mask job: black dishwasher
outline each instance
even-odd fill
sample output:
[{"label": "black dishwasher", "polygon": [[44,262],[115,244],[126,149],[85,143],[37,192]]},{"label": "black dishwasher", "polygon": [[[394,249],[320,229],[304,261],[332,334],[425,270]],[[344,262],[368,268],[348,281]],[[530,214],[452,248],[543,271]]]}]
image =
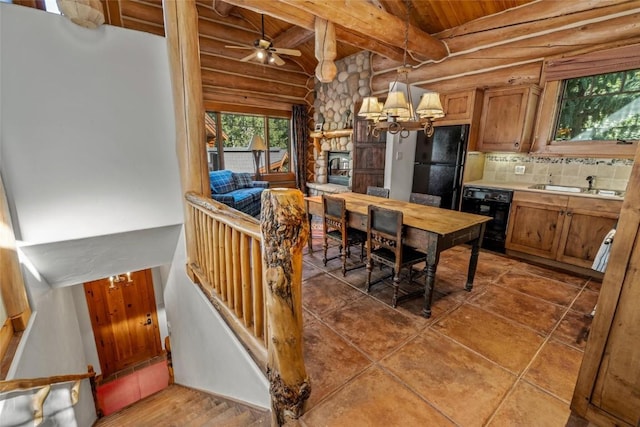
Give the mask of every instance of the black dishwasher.
[{"label": "black dishwasher", "polygon": [[461,211],[481,215],[489,216],[494,219],[487,223],[481,247],[490,250],[497,252],[504,253],[510,206],[512,199],[513,192],[511,190],[470,186],[465,186],[463,190],[463,195],[461,207]]}]

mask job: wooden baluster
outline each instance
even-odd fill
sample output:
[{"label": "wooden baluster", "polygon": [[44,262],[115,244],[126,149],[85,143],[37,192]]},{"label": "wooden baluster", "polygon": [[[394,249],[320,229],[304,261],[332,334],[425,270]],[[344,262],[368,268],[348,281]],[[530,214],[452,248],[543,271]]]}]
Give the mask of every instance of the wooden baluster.
[{"label": "wooden baluster", "polygon": [[219,231],[218,222],[214,219],[212,226],[213,259],[212,265],[213,273],[213,286],[219,297],[223,294],[221,292],[220,277],[220,257],[219,236]]},{"label": "wooden baluster", "polygon": [[311,385],[304,366],[302,343],[302,330],[303,326],[301,285],[302,279],[302,248],[307,242],[309,230],[303,196],[299,190],[291,189],[268,189],[262,193],[262,219],[261,226],[265,282],[267,286],[266,298],[267,314],[269,326],[267,373],[270,383],[273,422],[283,426],[286,417],[298,418],[301,414],[303,407],[311,392]]},{"label": "wooden baluster", "polygon": [[243,295],[242,291],[241,274],[240,251],[240,233],[238,230],[234,229],[232,233],[232,240],[231,251],[233,270],[232,278],[233,282],[234,296],[234,303],[232,308],[234,309],[236,315],[240,318],[243,316],[242,309],[242,301]]},{"label": "wooden baluster", "polygon": [[240,237],[240,252],[241,272],[242,306],[243,318],[245,327],[251,328],[253,320],[252,305],[251,268],[251,261],[250,242],[251,240],[248,235],[242,233]]},{"label": "wooden baluster", "polygon": [[34,422],[34,426],[40,425],[43,421],[44,414],[43,413],[43,408],[44,402],[49,394],[51,389],[51,385],[48,385],[43,387],[35,393],[32,397],[32,406]]},{"label": "wooden baluster", "polygon": [[88,364],[88,373],[92,375],[89,378],[91,390],[95,408],[97,418],[102,418],[103,416],[102,410],[100,409],[97,396],[97,383],[96,374],[93,366]]},{"label": "wooden baluster", "polygon": [[227,306],[232,310],[235,305],[235,301],[233,275],[232,237],[233,233],[233,228],[230,226],[225,226],[225,234],[224,247],[226,279],[227,291]]},{"label": "wooden baluster", "polygon": [[265,311],[264,310],[264,295],[262,273],[261,246],[259,241],[256,239],[252,239],[251,244],[252,279],[251,277],[253,300],[253,309],[254,327],[253,332],[256,337],[265,339],[264,322]]},{"label": "wooden baluster", "polygon": [[223,301],[228,301],[227,288],[226,266],[225,245],[225,226],[223,222],[219,222],[218,227],[218,239],[217,239],[219,258],[219,274],[218,272],[220,283],[220,295]]},{"label": "wooden baluster", "polygon": [[80,390],[81,380],[76,380],[73,384],[70,391],[71,397],[71,402],[72,406],[78,403],[80,395],[79,394]]}]

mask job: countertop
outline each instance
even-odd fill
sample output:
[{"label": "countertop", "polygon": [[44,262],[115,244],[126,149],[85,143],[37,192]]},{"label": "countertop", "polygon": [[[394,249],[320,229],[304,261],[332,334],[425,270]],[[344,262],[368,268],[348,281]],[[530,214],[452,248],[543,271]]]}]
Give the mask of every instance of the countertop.
[{"label": "countertop", "polygon": [[625,197],[599,194],[581,193],[571,192],[555,191],[540,189],[533,189],[528,187],[536,184],[532,183],[501,182],[495,182],[483,180],[477,180],[464,183],[463,186],[473,186],[478,187],[502,189],[518,191],[525,191],[549,194],[558,194],[582,197],[615,200],[623,200]]}]

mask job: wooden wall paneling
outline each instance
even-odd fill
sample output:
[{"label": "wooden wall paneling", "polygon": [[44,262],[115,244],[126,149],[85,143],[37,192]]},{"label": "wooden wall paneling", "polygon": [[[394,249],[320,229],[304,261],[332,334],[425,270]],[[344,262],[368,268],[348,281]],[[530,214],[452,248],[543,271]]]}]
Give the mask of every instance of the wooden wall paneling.
[{"label": "wooden wall paneling", "polygon": [[[230,111],[258,113],[260,111],[266,111],[270,110],[281,111],[291,111],[291,105],[297,101],[296,99],[282,100],[276,100],[268,96],[255,96],[255,94],[248,92],[228,90],[214,87],[204,86],[203,91],[204,102],[208,111]],[[237,109],[244,109],[243,111]]]},{"label": "wooden wall paneling", "polygon": [[202,85],[223,87],[226,88],[265,94],[267,95],[271,94],[276,99],[284,97],[303,99],[307,94],[307,88],[303,86],[295,86],[282,82],[278,82],[260,78],[229,74],[215,70],[207,69],[202,69]]},{"label": "wooden wall paneling", "polygon": [[128,17],[122,17],[122,27],[125,28],[133,29],[164,37],[165,35],[165,31],[164,26],[148,23],[143,22],[132,19]]},{"label": "wooden wall paneling", "polygon": [[164,25],[163,14],[163,9],[162,5],[155,5],[132,0],[119,0],[121,13],[123,17],[126,17],[140,21],[146,22],[157,25]]},{"label": "wooden wall paneling", "polygon": [[17,5],[34,8],[41,10],[46,10],[46,5],[44,0],[13,0],[12,3]]},{"label": "wooden wall paneling", "polygon": [[214,70],[229,73],[243,77],[246,76],[255,76],[260,79],[286,83],[295,86],[301,86],[306,87],[309,76],[303,73],[292,71],[278,67],[266,66],[253,62],[241,62],[231,59],[213,55],[206,54],[201,52],[201,65],[203,69]]}]

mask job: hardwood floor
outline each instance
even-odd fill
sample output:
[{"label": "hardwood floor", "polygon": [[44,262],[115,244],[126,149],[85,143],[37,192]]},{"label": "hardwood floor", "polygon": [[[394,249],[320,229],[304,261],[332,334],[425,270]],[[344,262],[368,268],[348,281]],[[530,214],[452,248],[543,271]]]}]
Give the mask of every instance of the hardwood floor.
[{"label": "hardwood floor", "polygon": [[170,385],[165,389],[142,400],[133,405],[100,420],[93,425],[97,427],[138,427],[143,426],[166,427],[179,427],[224,426],[232,427],[253,426],[270,426],[270,414],[253,408],[196,390],[177,385]]}]

